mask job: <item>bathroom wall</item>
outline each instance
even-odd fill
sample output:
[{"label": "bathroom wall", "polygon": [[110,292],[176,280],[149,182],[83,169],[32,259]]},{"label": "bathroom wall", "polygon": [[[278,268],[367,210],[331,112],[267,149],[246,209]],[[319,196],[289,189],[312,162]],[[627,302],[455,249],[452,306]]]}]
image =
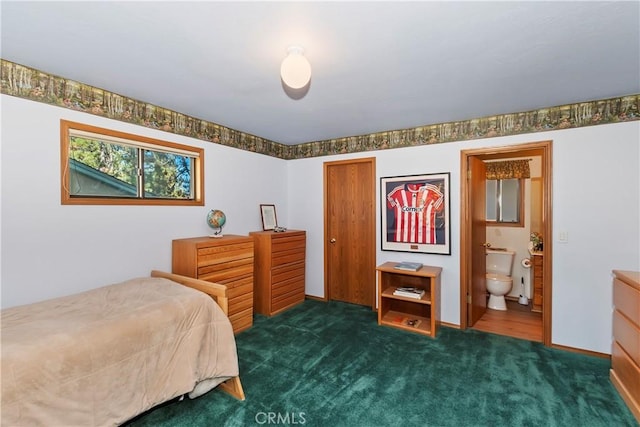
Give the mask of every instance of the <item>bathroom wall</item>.
[{"label": "bathroom wall", "polygon": [[[525,179],[524,200],[524,227],[502,226],[488,226],[486,232],[486,242],[490,243],[492,247],[505,247],[516,252],[512,271],[513,283],[513,287],[506,297],[519,297],[522,293],[522,289],[521,279],[524,279],[524,284],[525,294],[528,298],[532,298],[532,290],[530,273],[530,269],[523,267],[521,263],[522,260],[530,257],[528,250],[529,239],[531,228],[532,216],[532,212],[539,214],[540,210],[532,209],[532,190],[531,179]],[[542,168],[541,157],[536,156],[531,158],[530,166],[531,178],[540,178],[542,175]],[[500,159],[503,160],[514,160],[519,158],[513,158],[511,159]]]}]

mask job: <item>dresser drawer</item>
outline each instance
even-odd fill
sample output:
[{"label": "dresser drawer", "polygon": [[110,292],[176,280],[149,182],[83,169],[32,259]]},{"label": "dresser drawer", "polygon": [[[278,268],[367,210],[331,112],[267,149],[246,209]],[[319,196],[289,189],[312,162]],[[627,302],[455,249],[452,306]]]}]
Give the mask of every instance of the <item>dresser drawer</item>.
[{"label": "dresser drawer", "polygon": [[230,281],[249,276],[253,276],[253,270],[254,268],[253,259],[249,258],[243,260],[222,265],[213,266],[209,266],[198,268],[198,278],[208,281],[226,284]]},{"label": "dresser drawer", "polygon": [[291,307],[297,304],[304,302],[304,298],[305,296],[303,291],[298,291],[298,292],[287,294],[272,300],[272,313],[275,314],[280,311]]},{"label": "dresser drawer", "polygon": [[612,368],[629,393],[636,403],[640,403],[640,367],[636,365],[626,352],[614,341],[612,348]]},{"label": "dresser drawer", "polygon": [[248,309],[252,311],[253,303],[253,293],[249,292],[229,299],[230,302],[229,307],[229,317],[240,312],[244,312]]},{"label": "dresser drawer", "polygon": [[273,253],[295,249],[299,250],[306,248],[306,236],[304,232],[298,232],[294,233],[290,233],[279,235],[273,235],[272,240],[272,249]]},{"label": "dresser drawer", "polygon": [[543,297],[541,294],[535,293],[533,297],[533,304],[536,305],[542,305],[543,301]]},{"label": "dresser drawer", "polygon": [[636,364],[640,365],[640,327],[631,323],[629,319],[625,317],[616,310],[613,316],[613,331],[614,339],[623,350],[633,359]]},{"label": "dresser drawer", "polygon": [[278,283],[273,285],[272,293],[272,297],[276,298],[286,294],[296,292],[300,292],[304,293],[304,276],[298,276]]},{"label": "dresser drawer", "polygon": [[624,282],[616,278],[615,277],[613,285],[613,303],[616,310],[620,312],[628,318],[635,324],[640,326],[640,292],[636,289]]},{"label": "dresser drawer", "polygon": [[272,279],[272,284],[276,284],[282,281],[288,280],[293,277],[304,276],[305,272],[305,266],[304,262],[299,262],[295,263],[292,263],[273,268],[271,273]]},{"label": "dresser drawer", "polygon": [[272,241],[272,253],[271,266],[275,267],[286,264],[296,262],[304,262],[305,258],[306,238],[304,233],[299,233],[294,235],[279,237],[274,237]]},{"label": "dresser drawer", "polygon": [[538,277],[534,277],[534,289],[538,290],[542,290],[543,288],[543,282],[542,278]]},{"label": "dresser drawer", "polygon": [[253,277],[247,277],[241,279],[235,280],[225,284],[228,290],[228,298],[232,299],[240,295],[253,292]]},{"label": "dresser drawer", "polygon": [[197,249],[197,263],[199,267],[210,265],[224,264],[238,260],[253,258],[253,242],[249,240],[249,242],[241,244],[216,246],[201,248]]},{"label": "dresser drawer", "polygon": [[246,310],[235,313],[229,316],[229,319],[232,325],[235,334],[251,327],[253,323],[253,309],[246,309]]}]

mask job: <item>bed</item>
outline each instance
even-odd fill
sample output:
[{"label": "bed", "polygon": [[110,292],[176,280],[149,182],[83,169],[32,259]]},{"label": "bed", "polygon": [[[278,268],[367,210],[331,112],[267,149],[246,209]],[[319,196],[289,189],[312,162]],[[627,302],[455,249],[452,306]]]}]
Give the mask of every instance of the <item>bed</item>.
[{"label": "bed", "polygon": [[153,270],[150,277],[138,278],[69,296],[1,310],[1,425],[22,426],[47,425],[82,426],[118,425],[159,404],[183,395],[195,398],[218,386],[238,399],[245,400],[239,377],[235,339],[227,314],[228,305],[226,286]]}]

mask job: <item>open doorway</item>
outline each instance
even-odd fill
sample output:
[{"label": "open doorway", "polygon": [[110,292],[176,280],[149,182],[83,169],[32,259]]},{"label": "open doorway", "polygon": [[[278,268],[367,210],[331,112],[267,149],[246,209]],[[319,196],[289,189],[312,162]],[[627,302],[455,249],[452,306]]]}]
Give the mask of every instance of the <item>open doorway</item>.
[{"label": "open doorway", "polygon": [[[541,222],[540,227],[544,241],[543,262],[539,267],[539,277],[535,284],[540,286],[540,294],[537,301],[540,305],[541,319],[540,340],[547,346],[551,345],[552,238],[551,173],[551,140],[503,147],[493,147],[461,151],[461,218],[460,325],[461,329],[472,327],[489,312],[490,322],[499,322],[501,317],[508,319],[506,312],[497,313],[487,307],[487,295],[485,282],[486,274],[485,270],[487,237],[486,218],[486,196],[485,192],[486,180],[484,164],[488,161],[524,157],[539,157],[541,168],[540,178],[538,182],[540,189],[539,205]],[[512,332],[513,328],[504,328],[496,327],[491,332],[524,338]],[[514,280],[513,286],[520,286],[519,280]]]}]

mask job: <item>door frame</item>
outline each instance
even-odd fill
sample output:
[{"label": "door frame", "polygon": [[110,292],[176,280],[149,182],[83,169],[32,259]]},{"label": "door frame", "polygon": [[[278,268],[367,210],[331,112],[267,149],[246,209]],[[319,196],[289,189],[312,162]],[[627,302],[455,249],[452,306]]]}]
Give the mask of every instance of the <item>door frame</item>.
[{"label": "door frame", "polygon": [[[328,169],[330,166],[356,164],[359,163],[369,163],[371,166],[372,198],[373,202],[370,209],[370,214],[372,218],[376,218],[377,192],[377,182],[376,157],[366,157],[324,162],[323,165],[323,211],[324,259],[324,301],[331,301],[329,281],[329,260],[330,242],[328,217],[329,213],[328,198],[329,191],[328,184]],[[376,311],[377,303],[377,291],[376,274],[374,274],[372,297],[372,309]],[[370,259],[372,260],[371,271],[375,272],[376,264],[376,252],[377,244],[374,244],[370,250],[372,251]],[[370,232],[374,235],[373,241],[377,243],[377,220],[373,220],[373,228]]]},{"label": "door frame", "polygon": [[469,282],[472,278],[471,267],[471,240],[472,222],[470,218],[471,209],[469,193],[470,189],[468,172],[469,158],[474,157],[482,160],[515,157],[541,156],[542,170],[542,204],[542,226],[545,239],[544,245],[545,259],[543,270],[544,283],[543,288],[543,312],[542,316],[543,342],[544,346],[551,346],[552,320],[552,267],[553,251],[552,206],[552,140],[505,146],[481,148],[461,151],[460,183],[461,181],[460,249],[460,329],[463,330],[469,327],[467,306],[468,302],[467,296],[470,291]]}]

